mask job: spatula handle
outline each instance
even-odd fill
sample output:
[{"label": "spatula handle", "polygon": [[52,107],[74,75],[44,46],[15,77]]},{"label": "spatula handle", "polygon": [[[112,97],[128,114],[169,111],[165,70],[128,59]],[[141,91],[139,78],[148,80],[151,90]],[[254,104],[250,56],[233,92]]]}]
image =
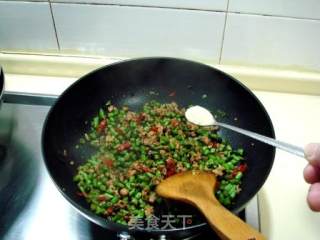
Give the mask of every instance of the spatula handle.
[{"label": "spatula handle", "polygon": [[265,240],[266,238],[259,232],[243,221],[238,217],[225,208],[221,205],[213,202],[217,201],[212,200],[212,201],[208,200],[207,202],[199,203],[198,207],[205,217],[212,228],[219,236],[223,240]]}]

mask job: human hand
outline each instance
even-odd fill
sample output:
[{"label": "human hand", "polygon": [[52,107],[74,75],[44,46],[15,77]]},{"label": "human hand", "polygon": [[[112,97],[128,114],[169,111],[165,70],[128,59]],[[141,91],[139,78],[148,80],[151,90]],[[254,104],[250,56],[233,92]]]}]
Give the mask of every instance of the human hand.
[{"label": "human hand", "polygon": [[304,172],[304,177],[306,181],[306,182],[311,184],[307,198],[307,201],[311,210],[316,211],[320,211],[320,143],[311,143],[306,146],[304,150],[305,152],[305,156],[309,163],[305,168],[303,174]]}]

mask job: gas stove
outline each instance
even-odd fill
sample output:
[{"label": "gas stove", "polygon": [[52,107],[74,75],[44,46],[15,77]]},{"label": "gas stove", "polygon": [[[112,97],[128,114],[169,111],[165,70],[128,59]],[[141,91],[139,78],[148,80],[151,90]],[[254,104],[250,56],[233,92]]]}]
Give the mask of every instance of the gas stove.
[{"label": "gas stove", "polygon": [[[41,148],[41,134],[44,121],[47,114],[51,106],[55,101],[58,96],[48,96],[12,93],[6,93],[4,96],[4,102],[1,107],[0,114],[0,215],[0,238],[6,240],[36,240],[40,239],[53,240],[61,239],[74,240],[88,240],[92,239],[99,240],[119,239],[116,233],[107,230],[89,221],[77,212],[63,197],[54,185],[49,176],[42,161]],[[242,218],[248,223],[259,230],[259,215],[258,200],[256,196],[239,215]],[[193,239],[218,239],[214,233],[209,229]],[[160,239],[166,239],[164,235]]]}]

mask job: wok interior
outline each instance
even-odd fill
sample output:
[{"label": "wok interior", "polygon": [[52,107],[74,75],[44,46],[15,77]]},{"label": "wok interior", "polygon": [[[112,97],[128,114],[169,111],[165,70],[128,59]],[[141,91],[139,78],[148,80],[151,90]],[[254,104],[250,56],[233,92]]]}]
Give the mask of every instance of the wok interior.
[{"label": "wok interior", "polygon": [[[92,153],[93,149],[89,148],[79,151],[74,148],[79,139],[90,126],[88,122],[109,99],[117,106],[127,105],[131,110],[140,110],[144,103],[155,99],[163,103],[175,101],[181,106],[186,107],[190,105],[201,105],[214,112],[220,110],[228,114],[226,118],[218,118],[218,120],[228,123],[269,136],[274,137],[272,123],[263,107],[253,94],[235,80],[221,72],[207,66],[188,61],[168,58],[151,58],[128,61],[104,67],[86,75],[68,89],[59,99],[49,114],[43,131],[43,153],[48,170],[54,181],[67,199],[88,217],[103,226],[101,217],[97,216],[89,211],[89,206],[82,197],[77,196],[77,187],[73,180],[77,167],[84,162],[88,156]],[[238,213],[245,205],[258,191],[267,177],[272,166],[274,155],[274,148],[233,132],[222,129],[218,132],[225,138],[229,140],[233,147],[239,147],[244,148],[248,169],[243,179],[242,190],[231,210]],[[70,161],[74,161],[75,165],[70,165]],[[63,154],[66,149],[67,157]]]}]

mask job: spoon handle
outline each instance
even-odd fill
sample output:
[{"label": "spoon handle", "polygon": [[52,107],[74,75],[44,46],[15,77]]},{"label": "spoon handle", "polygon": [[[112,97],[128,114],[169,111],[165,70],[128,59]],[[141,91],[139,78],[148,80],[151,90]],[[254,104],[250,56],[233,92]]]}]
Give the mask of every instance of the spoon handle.
[{"label": "spoon handle", "polygon": [[268,137],[246,130],[233,126],[224,123],[216,122],[216,125],[226,128],[258,140],[262,142],[273,146],[288,152],[296,155],[300,157],[304,157],[304,152],[303,148],[287,143]]}]

